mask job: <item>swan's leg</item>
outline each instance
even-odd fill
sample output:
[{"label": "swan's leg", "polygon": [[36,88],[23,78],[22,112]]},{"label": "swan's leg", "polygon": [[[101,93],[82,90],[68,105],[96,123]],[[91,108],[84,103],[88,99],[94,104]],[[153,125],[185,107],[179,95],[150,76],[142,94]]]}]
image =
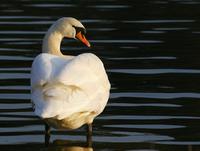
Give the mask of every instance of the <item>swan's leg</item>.
[{"label": "swan's leg", "polygon": [[87,125],[87,145],[88,147],[92,147],[92,123],[88,124]]},{"label": "swan's leg", "polygon": [[50,135],[50,126],[49,125],[45,123],[45,146],[47,147],[49,145]]}]

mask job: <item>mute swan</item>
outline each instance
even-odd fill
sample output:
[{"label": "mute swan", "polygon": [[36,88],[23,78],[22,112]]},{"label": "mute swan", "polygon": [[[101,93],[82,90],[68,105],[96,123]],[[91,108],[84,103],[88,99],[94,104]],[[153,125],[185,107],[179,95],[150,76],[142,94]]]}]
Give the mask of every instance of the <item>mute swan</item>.
[{"label": "mute swan", "polygon": [[31,72],[31,100],[35,114],[45,121],[45,142],[48,143],[50,136],[50,126],[59,129],[76,129],[87,123],[88,127],[88,133],[87,138],[90,139],[92,132],[92,125],[94,118],[102,112],[106,105],[109,97],[110,85],[109,81],[102,62],[98,57],[91,53],[84,53],[77,56],[63,55],[60,50],[60,46],[61,42],[64,37],[78,39],[87,46],[90,47],[90,44],[85,37],[86,31],[85,27],[80,22],[74,18],[68,17],[64,17],[57,20],[48,30],[43,40],[42,51],[33,61]]}]

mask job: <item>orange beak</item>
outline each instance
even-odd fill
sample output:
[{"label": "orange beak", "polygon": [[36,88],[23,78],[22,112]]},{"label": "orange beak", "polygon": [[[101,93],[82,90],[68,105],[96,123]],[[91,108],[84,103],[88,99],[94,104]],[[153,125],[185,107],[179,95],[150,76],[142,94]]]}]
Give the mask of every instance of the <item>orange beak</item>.
[{"label": "orange beak", "polygon": [[79,32],[76,34],[76,38],[80,40],[82,42],[88,47],[90,47],[91,46],[89,42],[85,37],[82,33],[81,35],[81,32]]}]

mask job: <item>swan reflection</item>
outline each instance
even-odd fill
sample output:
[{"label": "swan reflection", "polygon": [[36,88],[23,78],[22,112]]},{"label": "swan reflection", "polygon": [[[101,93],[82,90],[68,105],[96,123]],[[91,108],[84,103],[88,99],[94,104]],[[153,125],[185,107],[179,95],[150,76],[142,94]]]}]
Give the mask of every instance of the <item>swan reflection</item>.
[{"label": "swan reflection", "polygon": [[54,140],[52,144],[53,145],[51,145],[47,148],[49,149],[49,147],[52,149],[54,150],[52,151],[93,151],[93,150],[92,146],[89,146],[93,143],[91,142],[90,142],[86,144],[83,142],[79,142],[67,140]]},{"label": "swan reflection", "polygon": [[85,147],[75,146],[68,146],[70,147],[65,146],[61,146],[57,148],[56,147],[56,151],[93,151],[93,148],[89,147]]}]

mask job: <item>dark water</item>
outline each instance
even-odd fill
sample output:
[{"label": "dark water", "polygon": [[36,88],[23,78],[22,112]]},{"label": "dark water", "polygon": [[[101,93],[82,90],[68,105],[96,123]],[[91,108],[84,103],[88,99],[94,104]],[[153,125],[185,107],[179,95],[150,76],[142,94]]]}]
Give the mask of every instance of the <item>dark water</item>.
[{"label": "dark water", "polygon": [[[73,0],[19,0],[17,1],[1,0],[0,5],[0,150],[35,150],[50,150],[54,151],[65,150],[106,150],[149,151],[173,151],[171,150],[193,151],[200,150],[200,106],[200,33],[200,1],[196,0],[103,0]],[[87,29],[87,36],[93,46],[92,50],[73,40],[64,40],[62,44],[63,53],[67,54],[76,55],[85,52],[92,52],[99,56],[105,64],[112,86],[111,94],[108,105],[103,113],[95,120],[94,125],[93,148],[83,148],[85,145],[85,131],[84,127],[74,131],[52,131],[51,145],[48,149],[44,147],[44,128],[43,123],[33,114],[30,103],[30,66],[35,56],[41,52],[41,44],[44,34],[49,26],[56,20],[63,16],[71,16],[80,19]]]}]

